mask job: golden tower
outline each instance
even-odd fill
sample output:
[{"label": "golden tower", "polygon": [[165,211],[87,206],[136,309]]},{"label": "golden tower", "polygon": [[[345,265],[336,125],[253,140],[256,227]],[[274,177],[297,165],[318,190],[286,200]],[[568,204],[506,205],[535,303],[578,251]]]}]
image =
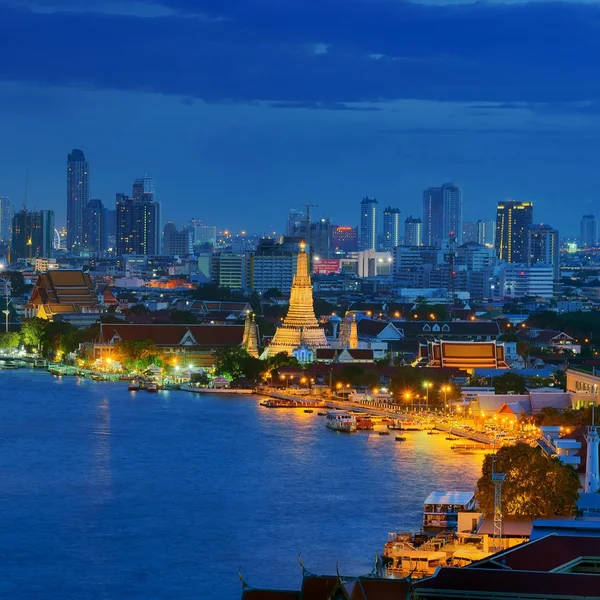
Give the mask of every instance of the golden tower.
[{"label": "golden tower", "polygon": [[291,290],[289,309],[283,323],[276,331],[272,341],[268,348],[268,355],[272,356],[283,351],[289,355],[302,344],[312,349],[329,347],[324,329],[320,328],[315,316],[311,280],[308,267],[308,256],[305,251],[305,244],[301,243],[299,252],[297,256],[297,267]]}]

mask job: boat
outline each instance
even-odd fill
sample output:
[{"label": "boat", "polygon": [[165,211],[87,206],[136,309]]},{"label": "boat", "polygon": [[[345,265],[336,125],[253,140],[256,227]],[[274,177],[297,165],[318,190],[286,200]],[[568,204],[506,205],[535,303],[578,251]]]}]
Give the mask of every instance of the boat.
[{"label": "boat", "polygon": [[268,399],[260,403],[261,406],[269,408],[294,408],[298,407],[298,403],[292,400],[284,399]]},{"label": "boat", "polygon": [[357,430],[373,430],[374,428],[374,424],[372,420],[370,418],[358,417],[356,421]]},{"label": "boat", "polygon": [[327,412],[318,412],[318,414],[317,412],[318,416],[327,416]]},{"label": "boat", "polygon": [[155,383],[150,383],[145,387],[146,391],[151,392],[153,393],[158,392],[158,385]]},{"label": "boat", "polygon": [[326,416],[326,427],[334,431],[345,432],[349,433],[357,431],[356,418],[353,414],[346,411],[336,411],[329,411]]},{"label": "boat", "polygon": [[312,409],[304,409],[304,413],[312,414],[315,411]]},{"label": "boat", "polygon": [[141,388],[140,383],[136,380],[132,380],[128,385],[128,390],[131,391],[136,391],[140,389]]},{"label": "boat", "polygon": [[427,435],[439,435],[440,432],[432,429],[428,430],[430,431],[427,431]]},{"label": "boat", "polygon": [[395,435],[395,440],[401,442],[406,441],[406,437],[401,436],[397,435],[396,437]]},{"label": "boat", "polygon": [[377,433],[381,436],[389,436],[390,434],[390,432],[388,431],[380,431]]},{"label": "boat", "polygon": [[455,441],[459,439],[458,437],[448,436],[444,438],[447,440],[450,441]]}]

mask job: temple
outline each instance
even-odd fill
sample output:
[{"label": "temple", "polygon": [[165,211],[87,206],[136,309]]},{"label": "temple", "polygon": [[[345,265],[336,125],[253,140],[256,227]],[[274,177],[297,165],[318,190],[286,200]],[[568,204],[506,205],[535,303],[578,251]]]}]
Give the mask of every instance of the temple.
[{"label": "temple", "polygon": [[271,343],[263,354],[262,358],[282,352],[292,355],[295,349],[301,346],[305,346],[310,349],[329,347],[324,329],[320,328],[314,313],[312,286],[308,265],[308,256],[305,251],[305,246],[302,242],[297,258],[297,266],[292,285],[288,312],[282,325],[278,327]]}]

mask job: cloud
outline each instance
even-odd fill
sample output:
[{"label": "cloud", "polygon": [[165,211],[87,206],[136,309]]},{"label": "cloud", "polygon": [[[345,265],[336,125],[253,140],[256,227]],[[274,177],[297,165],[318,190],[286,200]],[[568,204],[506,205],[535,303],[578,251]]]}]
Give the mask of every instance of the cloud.
[{"label": "cloud", "polygon": [[555,105],[569,109],[572,103],[600,102],[600,82],[596,76],[600,55],[600,7],[593,4],[564,3],[424,5],[401,1],[345,0],[230,1],[202,0],[120,1],[28,0],[0,0],[0,51],[5,58],[0,64],[0,80],[124,90],[150,91],[212,102],[233,101],[268,101],[276,103],[307,103],[311,108],[400,99],[421,99],[496,104],[496,109],[518,107],[517,103]]}]

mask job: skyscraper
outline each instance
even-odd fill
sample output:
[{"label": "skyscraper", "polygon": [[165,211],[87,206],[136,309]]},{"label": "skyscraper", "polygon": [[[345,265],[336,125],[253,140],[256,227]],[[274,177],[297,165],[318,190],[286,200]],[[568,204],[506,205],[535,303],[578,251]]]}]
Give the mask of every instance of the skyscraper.
[{"label": "skyscraper", "polygon": [[182,231],[178,231],[175,225],[170,221],[163,227],[163,255],[168,256],[175,256],[184,257],[192,254],[192,246],[191,235],[186,227]]},{"label": "skyscraper", "polygon": [[84,213],[87,203],[90,198],[89,165],[82,150],[74,149],[68,154],[67,165],[67,249],[71,250],[83,243],[83,233]]},{"label": "skyscraper", "polygon": [[377,231],[377,207],[378,203],[376,199],[365,197],[361,202],[360,232],[358,250],[376,249]]},{"label": "skyscraper", "polygon": [[519,202],[510,200],[498,203],[496,225],[496,237],[495,242],[498,258],[509,263],[515,263],[528,264],[528,233],[533,221],[533,202]]},{"label": "skyscraper", "polygon": [[14,212],[12,204],[9,198],[4,196],[0,196],[0,241],[9,242],[11,241],[12,224],[12,219],[14,215]]},{"label": "skyscraper", "polygon": [[154,200],[154,181],[149,178],[135,180],[133,188],[133,197],[131,198],[121,193],[116,196],[116,238],[117,255],[129,254],[148,255],[160,255],[160,204]]},{"label": "skyscraper", "polygon": [[457,244],[462,244],[462,212],[463,198],[462,189],[451,183],[446,183],[439,187],[430,187],[423,192],[423,215],[424,245],[441,247],[443,242],[448,241],[450,237],[456,238]]},{"label": "skyscraper", "polygon": [[311,223],[309,236],[310,244],[310,251],[313,256],[318,256],[321,258],[329,258],[331,250],[332,230],[332,225],[330,217],[324,217]]},{"label": "skyscraper", "polygon": [[588,248],[595,247],[598,243],[598,223],[596,218],[593,214],[583,215],[581,223],[580,246],[584,248]]},{"label": "skyscraper", "polygon": [[105,250],[107,246],[107,234],[105,224],[105,210],[102,201],[98,199],[90,199],[87,203],[84,214],[83,235],[83,243],[91,252],[101,252]]},{"label": "skyscraper", "polygon": [[54,228],[54,212],[50,210],[44,210],[32,212],[25,210],[21,210],[13,216],[11,251],[12,255],[12,260],[15,261],[20,258],[34,258],[38,257],[49,258],[53,256]]},{"label": "skyscraper", "polygon": [[528,233],[528,264],[532,266],[539,263],[553,267],[555,281],[560,277],[559,248],[559,232],[548,225],[540,224],[530,226]]},{"label": "skyscraper", "polygon": [[494,247],[496,225],[494,221],[490,221],[479,220],[477,221],[463,222],[463,229],[462,243],[473,242],[490,247]]},{"label": "skyscraper", "polygon": [[400,209],[389,206],[383,211],[383,238],[382,251],[391,251],[400,244]]},{"label": "skyscraper", "polygon": [[421,246],[422,244],[423,224],[420,218],[415,219],[411,216],[405,220],[404,246]]}]

